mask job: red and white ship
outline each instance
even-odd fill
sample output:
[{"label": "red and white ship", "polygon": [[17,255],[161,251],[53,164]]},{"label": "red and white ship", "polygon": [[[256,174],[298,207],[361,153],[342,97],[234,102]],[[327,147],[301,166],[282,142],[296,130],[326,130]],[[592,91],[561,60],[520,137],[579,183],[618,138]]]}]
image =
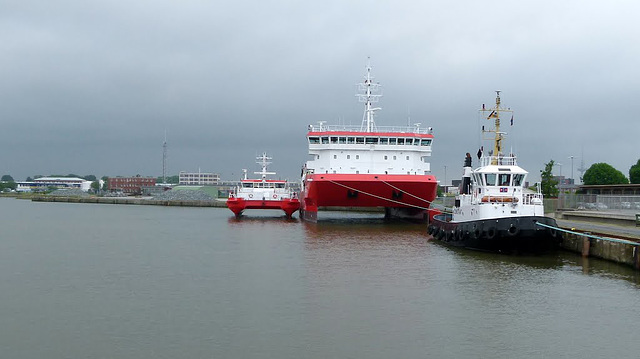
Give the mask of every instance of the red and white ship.
[{"label": "red and white ship", "polygon": [[430,172],[430,158],[433,139],[432,128],[423,126],[419,123],[404,127],[387,127],[377,126],[374,121],[374,113],[381,109],[372,105],[380,99],[380,85],[372,81],[371,66],[367,64],[367,69],[363,83],[358,84],[360,101],[365,103],[365,110],[361,126],[325,125],[323,121],[316,125],[309,125],[307,137],[310,159],[303,168],[301,190],[301,202],[300,215],[304,220],[317,221],[317,211],[323,207],[385,207],[385,217],[403,217],[427,220],[429,204],[436,197],[437,183],[436,178]]},{"label": "red and white ship", "polygon": [[277,180],[267,179],[267,175],[275,175],[275,172],[267,172],[267,166],[272,163],[268,161],[273,159],[263,152],[262,156],[257,157],[258,162],[262,167],[262,171],[253,173],[262,175],[260,179],[247,179],[247,169],[243,170],[244,177],[234,191],[231,192],[227,201],[227,207],[239,218],[245,209],[279,209],[285,212],[287,218],[291,218],[292,214],[300,208],[300,202],[295,191],[290,186],[286,180]]}]

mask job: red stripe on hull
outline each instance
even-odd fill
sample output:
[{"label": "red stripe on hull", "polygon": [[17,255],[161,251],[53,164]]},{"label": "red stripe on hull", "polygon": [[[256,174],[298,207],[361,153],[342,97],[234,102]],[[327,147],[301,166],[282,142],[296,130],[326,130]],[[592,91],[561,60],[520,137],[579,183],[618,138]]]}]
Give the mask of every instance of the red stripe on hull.
[{"label": "red stripe on hull", "polygon": [[295,199],[271,200],[245,200],[241,198],[229,198],[226,203],[228,208],[237,216],[240,216],[245,209],[279,209],[284,211],[287,217],[291,217],[293,213],[300,208],[300,204],[299,200]]},{"label": "red stripe on hull", "polygon": [[428,175],[373,175],[351,174],[315,174],[306,176],[302,197],[302,209],[306,211],[317,211],[317,207],[381,207],[425,209],[429,207],[430,203],[436,196],[437,182],[434,176]]}]

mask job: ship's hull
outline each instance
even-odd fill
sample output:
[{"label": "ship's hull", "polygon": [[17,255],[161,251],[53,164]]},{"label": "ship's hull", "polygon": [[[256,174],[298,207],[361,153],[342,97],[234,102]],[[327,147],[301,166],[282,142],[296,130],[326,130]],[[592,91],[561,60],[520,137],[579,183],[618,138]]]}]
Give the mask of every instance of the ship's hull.
[{"label": "ship's hull", "polygon": [[291,218],[294,212],[300,208],[300,201],[297,199],[265,200],[248,200],[241,198],[229,198],[226,203],[228,208],[238,217],[240,217],[245,209],[279,209],[285,212],[286,218]]},{"label": "ship's hull", "polygon": [[507,253],[529,253],[534,254],[552,251],[558,248],[562,238],[560,232],[535,224],[539,223],[555,227],[557,226],[555,219],[541,216],[508,217],[459,222],[447,221],[447,214],[440,214],[433,217],[433,221],[428,227],[428,232],[434,239],[451,246],[467,248],[477,250]]},{"label": "ship's hull", "polygon": [[310,221],[316,221],[318,209],[325,207],[376,207],[385,208],[387,215],[425,220],[430,203],[436,196],[437,181],[433,175],[385,175],[363,174],[307,174],[303,181],[302,197],[300,212],[301,218]]}]

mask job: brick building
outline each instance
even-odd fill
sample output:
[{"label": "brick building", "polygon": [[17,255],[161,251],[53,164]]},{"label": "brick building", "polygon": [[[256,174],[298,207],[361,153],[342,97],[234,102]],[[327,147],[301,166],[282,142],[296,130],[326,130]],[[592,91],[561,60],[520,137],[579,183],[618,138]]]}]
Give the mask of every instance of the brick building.
[{"label": "brick building", "polygon": [[108,177],[108,191],[120,191],[124,193],[131,194],[142,194],[142,187],[155,186],[156,182],[156,178],[148,177],[134,176],[136,177]]}]

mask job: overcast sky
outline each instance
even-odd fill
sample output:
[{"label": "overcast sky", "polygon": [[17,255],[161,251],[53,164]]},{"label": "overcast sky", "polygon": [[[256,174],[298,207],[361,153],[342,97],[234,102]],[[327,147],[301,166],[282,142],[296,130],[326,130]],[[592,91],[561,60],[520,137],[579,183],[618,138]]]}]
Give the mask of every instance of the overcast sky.
[{"label": "overcast sky", "polygon": [[639,1],[512,1],[245,1],[147,0],[125,1],[0,1],[0,172],[23,181],[27,176],[70,173],[101,176],[131,175],[158,176],[162,175],[162,146],[166,130],[168,143],[168,176],[184,170],[221,173],[223,179],[237,179],[243,169],[258,170],[254,157],[264,151],[275,157],[271,170],[283,178],[297,180],[307,155],[305,137],[308,124],[320,122],[360,124],[363,108],[355,96],[355,84],[361,80],[369,56],[375,78],[384,90],[376,120],[378,125],[401,125],[418,122],[435,129],[431,169],[440,180],[459,178],[465,152],[475,153],[480,145],[478,109],[494,102],[495,90],[502,90],[502,103],[516,111],[506,144],[517,152],[521,165],[536,179],[549,159],[561,163],[553,172],[571,177],[572,155],[574,178],[583,159],[585,166],[606,161],[626,175],[640,157],[640,44]]}]

